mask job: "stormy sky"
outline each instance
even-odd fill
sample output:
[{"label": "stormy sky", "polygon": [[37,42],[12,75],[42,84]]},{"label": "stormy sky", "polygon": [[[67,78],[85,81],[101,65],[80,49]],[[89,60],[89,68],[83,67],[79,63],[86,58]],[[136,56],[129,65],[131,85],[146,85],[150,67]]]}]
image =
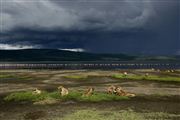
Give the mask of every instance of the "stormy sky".
[{"label": "stormy sky", "polygon": [[0,5],[0,49],[16,49],[47,48],[68,50],[81,52],[83,51],[97,53],[117,53],[140,54],[172,55],[180,54],[180,0],[1,0]]}]

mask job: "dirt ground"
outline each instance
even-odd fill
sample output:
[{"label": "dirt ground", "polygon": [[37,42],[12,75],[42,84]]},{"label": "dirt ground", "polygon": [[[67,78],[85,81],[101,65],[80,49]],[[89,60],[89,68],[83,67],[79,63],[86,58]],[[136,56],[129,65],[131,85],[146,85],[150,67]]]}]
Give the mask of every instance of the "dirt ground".
[{"label": "dirt ground", "polygon": [[[180,82],[162,82],[158,81],[136,80],[121,80],[110,77],[111,75],[121,73],[125,71],[129,73],[138,74],[143,74],[147,73],[153,74],[164,75],[164,73],[158,73],[154,71],[150,70],[108,70],[104,71],[100,70],[0,70],[0,74],[6,74],[16,76],[11,78],[0,78],[0,120],[19,120],[30,119],[34,120],[38,119],[43,120],[50,120],[54,117],[58,116],[61,117],[76,110],[81,109],[95,108],[100,110],[103,109],[111,109],[116,110],[127,109],[131,109],[138,112],[162,112],[171,113],[175,114],[180,115]],[[110,85],[115,85],[120,86],[126,91],[134,93],[139,96],[128,101],[110,102],[92,103],[82,102],[68,101],[64,103],[60,103],[55,105],[47,105],[43,106],[33,105],[29,103],[7,103],[3,101],[3,97],[7,94],[12,92],[32,90],[36,88],[48,91],[52,91],[57,90],[58,85],[62,85],[72,90],[83,90],[90,86],[94,87],[96,91],[100,91],[105,92],[107,87]],[[79,79],[67,78],[64,76],[83,76],[86,78]],[[172,74],[168,73],[166,75],[172,76],[176,76],[180,77],[180,72],[178,71]],[[27,80],[21,77],[26,75]],[[163,97],[158,97],[161,95]]]},{"label": "dirt ground", "polygon": [[[4,94],[17,91],[21,91],[32,90],[36,88],[38,88],[44,90],[57,90],[58,85],[62,85],[69,88],[71,90],[77,89],[80,90],[86,89],[89,85],[90,86],[94,87],[96,91],[106,91],[107,86],[111,85],[115,85],[123,87],[124,90],[138,94],[143,94],[148,95],[152,94],[171,95],[180,95],[180,82],[162,82],[158,81],[136,80],[123,80],[115,79],[111,77],[110,76],[114,74],[122,73],[125,71],[116,70],[112,71],[92,70],[58,70],[54,71],[50,70],[8,70],[4,71],[0,71],[0,74],[12,74],[17,76],[14,78],[0,78],[0,94]],[[129,74],[133,73],[134,74],[143,74],[149,72],[147,73],[156,74],[162,74],[160,73],[152,72],[151,70],[147,71],[148,70],[126,70]],[[64,76],[84,76],[88,78],[82,79],[64,78],[66,77]],[[180,73],[173,73],[169,75],[179,76],[180,78]],[[23,77],[26,76],[26,78],[21,80],[17,77]]]}]

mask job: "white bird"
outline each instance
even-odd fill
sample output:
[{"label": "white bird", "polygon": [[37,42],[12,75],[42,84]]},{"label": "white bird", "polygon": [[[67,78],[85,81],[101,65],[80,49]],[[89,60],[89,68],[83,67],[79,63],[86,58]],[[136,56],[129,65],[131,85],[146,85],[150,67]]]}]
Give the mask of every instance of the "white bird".
[{"label": "white bird", "polygon": [[122,73],[126,76],[129,74],[126,72]]},{"label": "white bird", "polygon": [[42,93],[41,90],[40,90],[36,88],[33,92],[35,94],[41,94]]}]

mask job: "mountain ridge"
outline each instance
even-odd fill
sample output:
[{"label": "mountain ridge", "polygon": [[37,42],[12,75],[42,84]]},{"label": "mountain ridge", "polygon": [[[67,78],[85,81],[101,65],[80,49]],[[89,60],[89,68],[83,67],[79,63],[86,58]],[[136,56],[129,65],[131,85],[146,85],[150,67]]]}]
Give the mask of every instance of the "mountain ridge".
[{"label": "mountain ridge", "polygon": [[151,61],[155,61],[159,60],[164,61],[175,61],[180,60],[180,56],[148,56],[136,55],[118,54],[101,54],[97,53],[79,52],[75,52],[63,50],[53,49],[22,49],[20,50],[0,50],[0,60],[1,62],[8,61],[143,61],[147,60]]}]

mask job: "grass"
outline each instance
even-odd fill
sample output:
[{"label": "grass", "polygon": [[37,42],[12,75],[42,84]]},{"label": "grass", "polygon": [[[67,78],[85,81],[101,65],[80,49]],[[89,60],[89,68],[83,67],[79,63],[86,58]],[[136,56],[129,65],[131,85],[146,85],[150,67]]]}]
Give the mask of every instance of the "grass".
[{"label": "grass", "polygon": [[167,120],[175,118],[178,119],[179,115],[172,114],[160,112],[145,113],[141,112],[142,113],[135,112],[132,110],[131,109],[127,110],[120,110],[116,111],[108,110],[104,110],[88,109],[84,110],[84,109],[82,110],[78,110],[73,113],[68,114],[63,117],[64,118],[55,118],[52,120]]},{"label": "grass", "polygon": [[104,111],[103,110],[101,111],[94,109],[91,109],[87,110],[78,110],[71,114],[69,114],[62,118],[56,118],[52,120],[143,120],[143,117],[142,117],[137,113],[130,111],[122,111],[118,112]]},{"label": "grass", "polygon": [[42,92],[42,94],[38,95],[36,95],[29,91],[25,92],[18,92],[12,93],[5,97],[4,100],[7,101],[33,101],[31,102],[43,100],[48,98],[48,93],[46,92]]},{"label": "grass", "polygon": [[0,73],[0,78],[1,80],[6,79],[4,80],[8,79],[21,80],[31,80],[38,79],[36,77],[28,75],[21,75],[9,73]]},{"label": "grass", "polygon": [[18,92],[12,93],[8,95],[3,99],[6,101],[32,101],[32,102],[44,100],[48,99],[55,100],[60,100],[64,101],[71,100],[79,101],[92,102],[111,101],[124,100],[128,100],[129,98],[125,96],[120,96],[112,95],[104,93],[98,92],[94,93],[92,96],[86,97],[88,96],[84,96],[83,97],[82,92],[74,91],[70,92],[69,94],[65,96],[61,96],[58,92],[43,92],[42,94],[38,95],[36,95],[29,91],[25,92]]},{"label": "grass", "polygon": [[26,74],[28,73],[22,74],[17,73],[13,72],[15,73],[8,72],[4,72],[0,71],[0,79],[3,80],[43,80],[49,78],[49,76],[45,75],[40,75]]},{"label": "grass", "polygon": [[140,80],[149,80],[160,81],[175,82],[180,82],[180,77],[165,76],[150,75],[149,76],[141,75],[130,74],[126,76],[122,74],[116,74],[112,75],[113,78],[124,79]]},{"label": "grass", "polygon": [[8,78],[13,77],[11,74],[0,74],[0,79],[4,78]]},{"label": "grass", "polygon": [[68,76],[64,76],[64,78],[73,79],[85,79],[89,76],[76,75],[70,75]]},{"label": "grass", "polygon": [[125,96],[109,95],[111,94],[101,93],[96,93],[91,96],[89,97],[81,97],[81,101],[90,101],[94,102],[107,101],[113,101],[124,100],[128,100],[129,98]]}]

